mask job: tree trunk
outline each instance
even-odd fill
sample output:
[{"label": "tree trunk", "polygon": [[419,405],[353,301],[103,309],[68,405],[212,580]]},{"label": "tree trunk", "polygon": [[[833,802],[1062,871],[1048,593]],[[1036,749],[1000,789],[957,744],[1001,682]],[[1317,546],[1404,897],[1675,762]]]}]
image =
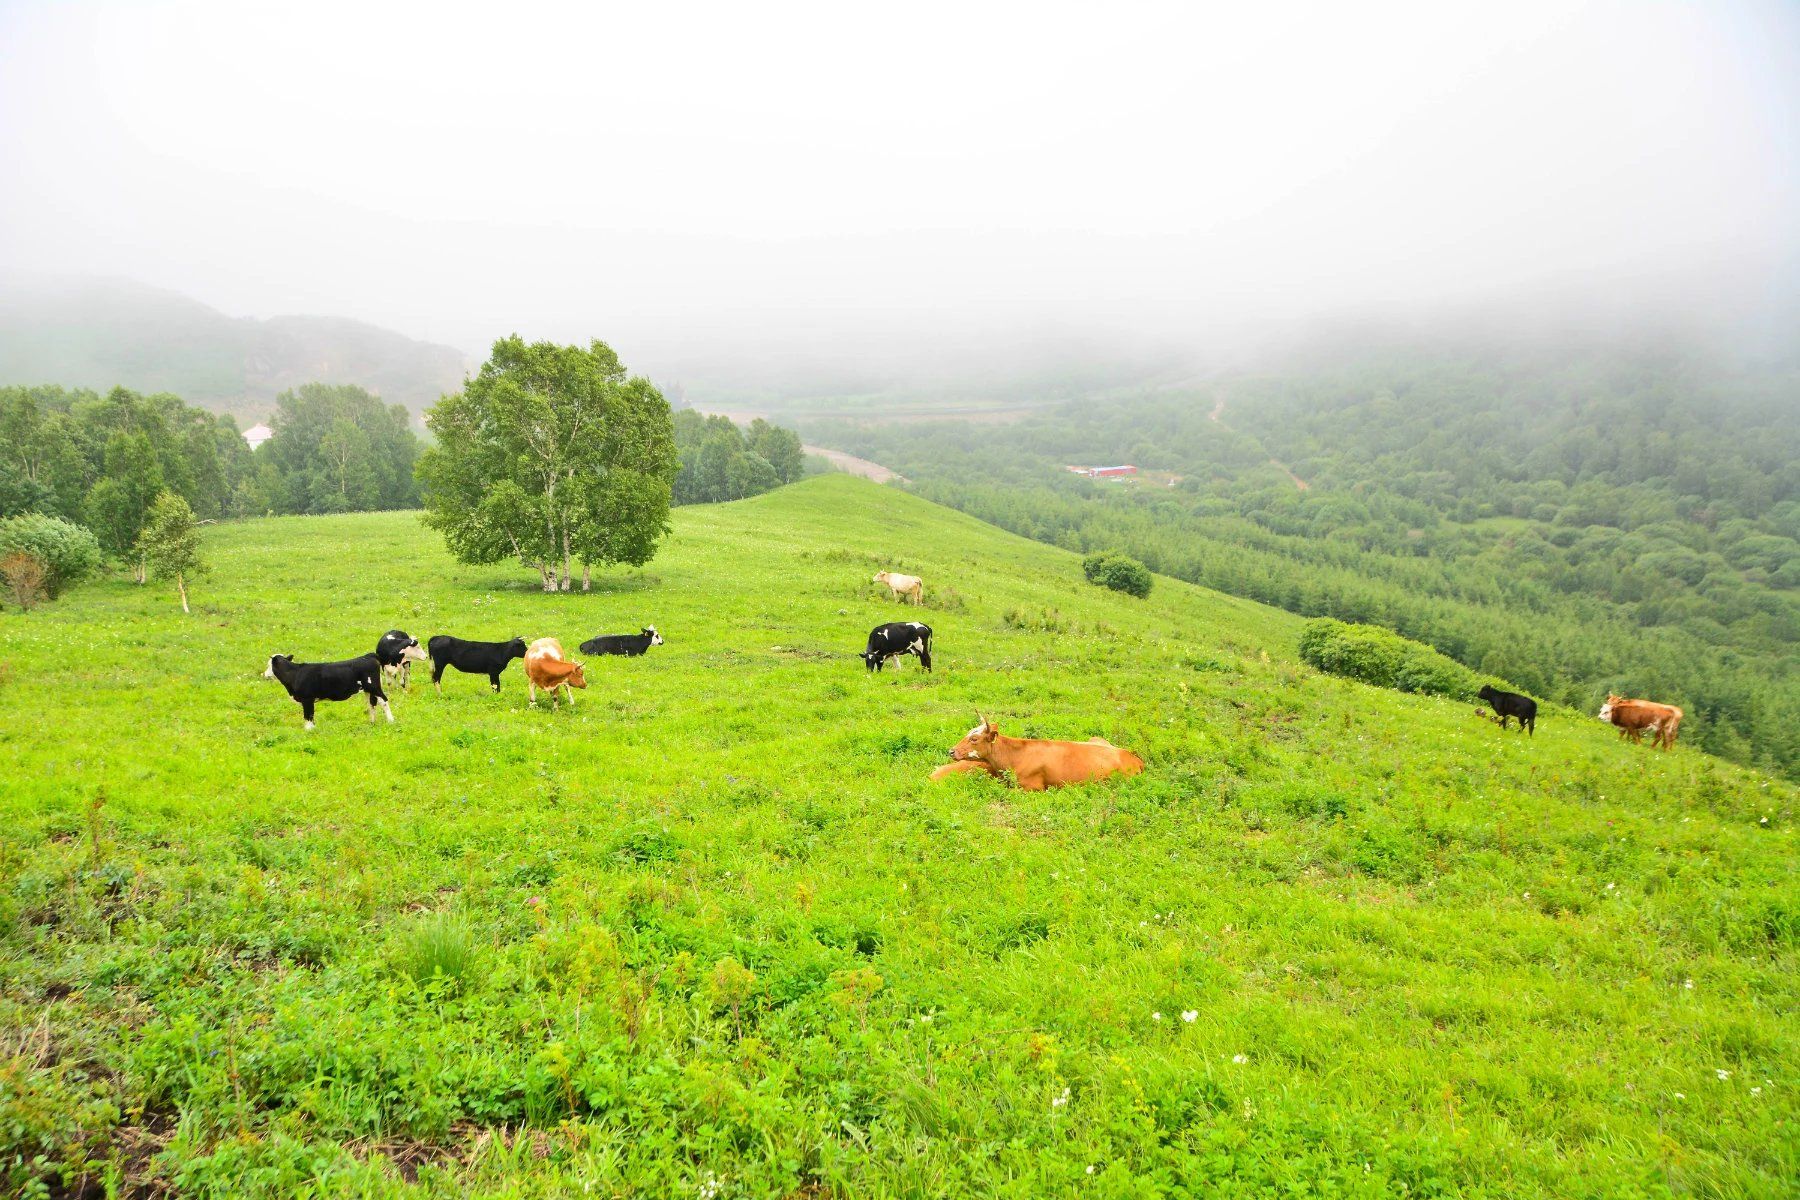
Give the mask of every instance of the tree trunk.
[{"label": "tree trunk", "polygon": [[572,579],[570,540],[569,529],[565,525],[562,537],[563,560],[561,586],[562,592],[570,590]]},{"label": "tree trunk", "polygon": [[135,582],[140,585],[146,584],[147,575],[147,561],[141,557],[136,563],[134,569]]},{"label": "tree trunk", "polygon": [[582,565],[582,586],[581,590],[585,593],[590,590],[590,564],[584,561]]},{"label": "tree trunk", "polygon": [[556,588],[554,570],[548,563],[537,563],[542,579],[542,587],[545,592],[554,592]]},{"label": "tree trunk", "polygon": [[179,594],[184,613],[190,613],[190,611],[185,585],[184,579],[181,573],[177,571],[176,580]]}]

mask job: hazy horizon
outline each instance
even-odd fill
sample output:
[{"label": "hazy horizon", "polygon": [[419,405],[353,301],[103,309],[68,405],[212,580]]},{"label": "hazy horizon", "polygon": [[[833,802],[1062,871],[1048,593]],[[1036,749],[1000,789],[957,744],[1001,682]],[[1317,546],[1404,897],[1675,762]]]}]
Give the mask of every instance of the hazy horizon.
[{"label": "hazy horizon", "polygon": [[610,341],[633,367],[671,377],[934,366],[1056,342],[1105,354],[1213,353],[1316,322],[1427,320],[1448,313],[1514,312],[1578,324],[1639,318],[1750,326],[1785,339],[1800,271],[1800,6],[1769,2],[1695,8],[1604,3],[1483,8],[1411,3],[1370,12],[1292,5],[1194,13],[1187,6],[918,8],[896,17],[818,4],[766,11],[689,5],[616,12],[529,4],[493,21],[474,13],[326,4],[294,16],[219,3],[63,4],[0,5],[9,68],[0,76],[0,251],[14,274],[116,276],[185,294],[235,317],[298,313],[353,317],[479,356],[497,335]]}]

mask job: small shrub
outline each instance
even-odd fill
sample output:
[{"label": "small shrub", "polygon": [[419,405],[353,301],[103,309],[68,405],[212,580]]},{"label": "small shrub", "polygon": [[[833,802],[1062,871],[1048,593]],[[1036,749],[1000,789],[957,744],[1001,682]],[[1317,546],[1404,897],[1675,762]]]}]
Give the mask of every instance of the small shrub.
[{"label": "small shrub", "polygon": [[450,913],[436,913],[421,917],[399,935],[396,950],[396,966],[399,972],[421,986],[436,983],[452,991],[462,991],[472,982],[479,955],[479,946],[475,933],[465,919]]},{"label": "small shrub", "polygon": [[7,594],[14,604],[22,610],[28,611],[46,598],[48,587],[48,571],[42,560],[26,552],[14,552],[0,559],[0,581],[4,582]]},{"label": "small shrub", "polygon": [[1469,700],[1477,689],[1477,679],[1468,669],[1430,647],[1378,626],[1350,624],[1327,617],[1307,622],[1298,645],[1302,660],[1319,670],[1375,685],[1404,691]]},{"label": "small shrub", "polygon": [[1153,575],[1142,563],[1131,557],[1114,552],[1096,552],[1085,557],[1082,564],[1084,575],[1090,583],[1141,598],[1148,597],[1153,583]]},{"label": "small shrub", "polygon": [[17,554],[28,555],[42,563],[46,574],[44,586],[47,595],[54,597],[70,586],[86,578],[98,569],[102,560],[101,548],[93,533],[84,527],[39,513],[29,514],[0,520],[0,559],[8,559]]}]

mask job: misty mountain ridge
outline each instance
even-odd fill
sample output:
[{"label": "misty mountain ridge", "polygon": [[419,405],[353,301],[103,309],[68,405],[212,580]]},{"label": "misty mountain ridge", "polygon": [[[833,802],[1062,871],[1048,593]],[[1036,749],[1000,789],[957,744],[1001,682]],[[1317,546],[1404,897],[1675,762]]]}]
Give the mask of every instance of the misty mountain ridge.
[{"label": "misty mountain ridge", "polygon": [[308,382],[357,384],[417,414],[460,385],[470,365],[462,350],[417,340],[378,326],[342,317],[291,315],[263,319],[230,317],[186,295],[119,279],[83,278],[14,283],[0,290],[0,384],[57,384],[102,390],[121,385],[142,392],[170,392],[196,404],[235,415],[244,423],[267,415],[279,393]]}]

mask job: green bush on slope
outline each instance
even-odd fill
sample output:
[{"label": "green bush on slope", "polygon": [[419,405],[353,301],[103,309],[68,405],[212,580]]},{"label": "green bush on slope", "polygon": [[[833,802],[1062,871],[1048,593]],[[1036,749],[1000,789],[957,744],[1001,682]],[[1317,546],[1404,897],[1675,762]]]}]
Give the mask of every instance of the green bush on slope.
[{"label": "green bush on slope", "polygon": [[1405,638],[1379,626],[1352,624],[1329,618],[1310,620],[1300,636],[1299,649],[1303,661],[1322,671],[1401,691],[1466,699],[1471,698],[1479,686],[1475,676],[1461,665],[1426,645]]}]

